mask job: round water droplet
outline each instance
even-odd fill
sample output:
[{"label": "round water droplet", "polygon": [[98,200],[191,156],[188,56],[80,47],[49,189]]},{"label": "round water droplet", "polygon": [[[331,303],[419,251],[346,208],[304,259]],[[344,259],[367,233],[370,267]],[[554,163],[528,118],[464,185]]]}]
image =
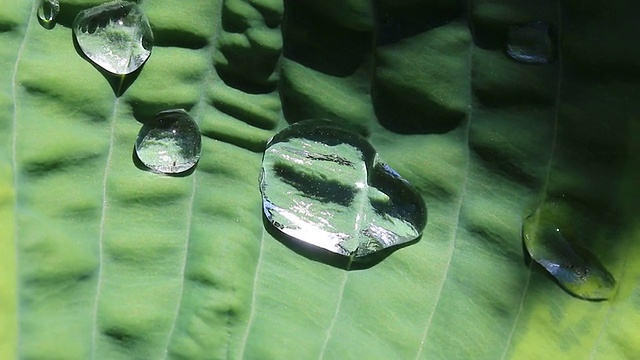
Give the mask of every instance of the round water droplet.
[{"label": "round water droplet", "polygon": [[87,57],[98,66],[111,73],[118,75],[126,75],[139,69],[150,56],[153,43],[153,36],[151,28],[145,15],[136,3],[129,2],[113,1],[79,12],[73,23],[73,31],[79,46]]},{"label": "round water droplet", "polygon": [[372,145],[358,134],[346,130],[328,121],[308,120],[294,124],[277,134],[269,141],[263,158],[260,184],[263,201],[263,210],[267,219],[281,232],[300,241],[338,254],[356,258],[364,257],[386,248],[409,242],[420,236],[426,224],[426,207],[420,194],[404,179],[390,167],[381,161]]},{"label": "round water droplet", "polygon": [[59,0],[41,0],[37,13],[40,24],[45,28],[50,29],[55,26],[55,20],[60,10]]},{"label": "round water droplet", "polygon": [[523,219],[523,240],[526,248],[532,258],[549,272],[565,290],[582,299],[595,300],[609,299],[615,292],[616,284],[612,275],[598,260],[593,254],[582,245],[568,223],[568,217],[574,212],[567,206],[556,201],[546,200],[531,214]]},{"label": "round water droplet", "polygon": [[196,123],[187,112],[181,109],[163,111],[158,113],[154,119],[142,127],[137,137],[135,148],[136,154],[142,163],[153,171],[168,174],[182,173],[194,167],[200,158],[201,148],[201,137],[199,129]]},{"label": "round water droplet", "polygon": [[532,64],[547,64],[553,61],[555,56],[555,42],[551,36],[549,24],[541,21],[511,27],[508,32],[507,49],[507,54],[512,58],[520,62]]}]

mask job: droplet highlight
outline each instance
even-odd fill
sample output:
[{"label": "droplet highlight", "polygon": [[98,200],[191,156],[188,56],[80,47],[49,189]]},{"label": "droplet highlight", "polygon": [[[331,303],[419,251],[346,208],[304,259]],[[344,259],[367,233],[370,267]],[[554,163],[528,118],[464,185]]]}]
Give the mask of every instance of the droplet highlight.
[{"label": "droplet highlight", "polygon": [[39,22],[43,27],[47,29],[51,29],[55,26],[56,22],[56,18],[60,11],[60,5],[58,0],[41,0],[38,9],[37,14]]},{"label": "droplet highlight", "polygon": [[555,42],[550,32],[550,27],[548,23],[542,21],[538,21],[522,25],[513,26],[509,28],[506,51],[508,55],[516,61],[531,64],[547,64],[552,62],[555,57],[556,47]]},{"label": "droplet highlight", "polygon": [[343,129],[331,122],[320,120],[308,120],[294,124],[277,134],[268,142],[263,158],[260,185],[263,201],[263,210],[267,219],[276,229],[298,241],[342,255],[354,258],[366,256],[387,248],[412,241],[420,236],[426,224],[426,207],[421,196],[410,184],[388,165],[382,162],[372,145],[360,135]]},{"label": "droplet highlight", "polygon": [[554,277],[562,288],[577,297],[588,300],[603,300],[608,299],[614,295],[617,283],[612,275],[589,250],[584,247],[573,230],[567,218],[572,212],[567,206],[555,201],[546,200],[535,211],[523,219],[523,240],[526,248],[532,259],[538,263]]},{"label": "droplet highlight", "polygon": [[181,109],[176,109],[159,112],[154,119],[143,126],[138,134],[135,145],[136,155],[143,164],[151,170],[158,173],[171,174],[183,173],[193,168],[199,160],[201,152],[201,134],[196,123],[187,112]]},{"label": "droplet highlight", "polygon": [[73,31],[78,44],[86,56],[99,67],[113,74],[120,75],[130,74],[140,68],[151,55],[153,43],[153,34],[147,18],[136,3],[128,2],[114,1],[81,11],[76,17],[73,23]]}]

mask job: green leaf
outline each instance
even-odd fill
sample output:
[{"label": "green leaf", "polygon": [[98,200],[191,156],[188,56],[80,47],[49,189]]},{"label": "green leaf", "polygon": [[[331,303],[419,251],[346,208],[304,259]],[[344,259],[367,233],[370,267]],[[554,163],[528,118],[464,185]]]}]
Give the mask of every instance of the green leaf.
[{"label": "green leaf", "polygon": [[[152,26],[156,42],[150,59],[122,96],[117,97],[106,78],[75,51],[70,24],[78,12],[97,3],[89,0],[62,0],[58,25],[47,31],[36,19],[37,1],[18,0],[4,4],[0,13],[0,58],[6,71],[0,72],[0,306],[0,358],[93,358],[368,359],[565,358],[626,359],[640,354],[640,290],[639,163],[640,48],[632,46],[640,33],[633,16],[640,9],[629,2],[544,1],[529,5],[479,0],[462,5],[456,1],[319,1],[237,0],[139,1]],[[327,117],[367,136],[382,158],[421,192],[430,213],[422,240],[397,251],[370,269],[347,271],[296,254],[264,230],[258,181],[262,152],[268,138],[290,121]],[[571,296],[534,264],[525,265],[521,234],[522,219],[548,197],[565,196],[582,242],[614,276],[619,287],[612,300],[591,303]],[[168,108],[185,108],[203,130],[202,156],[193,175],[168,178],[137,169],[132,159],[133,143],[143,121]],[[560,47],[557,61],[548,65],[527,65],[510,60],[503,51],[508,27],[537,20],[550,22]]]}]

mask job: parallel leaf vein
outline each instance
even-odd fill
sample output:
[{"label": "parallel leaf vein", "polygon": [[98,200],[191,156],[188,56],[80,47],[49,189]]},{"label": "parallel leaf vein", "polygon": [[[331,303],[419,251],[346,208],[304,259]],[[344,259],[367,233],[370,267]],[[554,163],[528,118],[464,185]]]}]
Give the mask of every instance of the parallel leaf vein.
[{"label": "parallel leaf vein", "polygon": [[[545,176],[540,193],[540,201],[544,201],[546,197],[551,173],[552,169],[557,140],[559,116],[559,108],[562,86],[563,73],[562,60],[562,50],[560,46],[558,48],[558,78],[556,88],[554,107],[554,114],[551,147],[545,172]],[[512,342],[514,334],[520,319],[523,310],[526,297],[529,287],[532,274],[532,263],[528,268],[527,273],[527,277],[525,285],[523,289],[518,309],[511,329],[509,333],[501,359],[505,359]],[[562,19],[561,2],[557,1],[558,27],[558,39],[562,39]]]},{"label": "parallel leaf vein", "polygon": [[[615,303],[607,302],[609,308],[604,318],[603,323],[598,336],[590,353],[589,360],[595,359],[597,352],[605,333],[613,312],[615,311],[614,309]],[[630,240],[623,254],[625,257],[622,268],[626,270],[621,274],[621,279],[624,278],[628,266],[631,243]]]},{"label": "parallel leaf vein", "polygon": [[[467,159],[464,172],[464,181],[462,185],[462,188],[458,203],[456,206],[456,220],[454,224],[454,230],[448,251],[448,255],[449,257],[446,265],[446,269],[438,289],[436,302],[432,311],[428,317],[424,332],[421,339],[420,346],[416,355],[416,359],[419,359],[421,355],[428,338],[434,316],[437,311],[442,295],[444,286],[447,280],[456,246],[458,234],[458,229],[460,220],[462,205],[463,205],[466,192],[469,163],[469,154],[467,154]],[[468,137],[469,129],[470,125],[467,125],[467,139]]]},{"label": "parallel leaf vein", "polygon": [[349,272],[347,268],[342,277],[342,280],[338,295],[338,301],[331,321],[326,334],[321,350],[320,354],[318,358],[321,360],[324,358],[328,344],[332,334],[334,328],[337,321],[338,315],[341,309],[343,298],[344,300],[344,293],[348,279]]},{"label": "parallel leaf vein", "polygon": [[[15,275],[19,275],[19,261],[20,257],[18,231],[18,185],[19,183],[17,154],[18,128],[18,100],[17,89],[18,85],[17,78],[20,63],[23,56],[24,50],[31,25],[31,20],[35,16],[37,9],[37,1],[33,1],[31,9],[24,30],[24,34],[21,41],[13,68],[12,79],[12,96],[13,104],[12,129],[11,159],[13,175],[14,199],[14,229],[15,269]],[[20,335],[21,331],[20,322],[18,319],[16,332],[17,336],[17,352],[18,358],[21,358],[20,353],[21,347],[20,345],[21,339]],[[21,314],[20,307],[20,282],[18,279],[17,284],[17,288],[15,292],[16,300],[17,314]]]},{"label": "parallel leaf vein", "polygon": [[[456,208],[455,223],[453,223],[453,233],[448,252],[448,258],[445,272],[439,285],[435,304],[428,318],[415,359],[419,359],[421,356],[428,338],[432,323],[441,299],[444,287],[448,277],[452,262],[456,246],[462,208],[466,194],[469,171],[470,163],[470,150],[469,146],[470,138],[471,124],[473,113],[473,98],[471,82],[472,83],[474,43],[472,38],[470,41],[468,55],[469,73],[468,77],[469,83],[469,104],[467,108],[467,116],[464,140],[466,147],[466,156],[463,174],[464,179],[461,188],[461,190]],[[471,1],[469,1],[468,9],[471,9]]]},{"label": "parallel leaf vein", "polygon": [[186,231],[185,244],[181,261],[181,271],[180,276],[182,279],[178,297],[178,301],[175,309],[173,319],[168,336],[164,359],[167,359],[169,355],[169,348],[172,337],[173,338],[178,320],[179,313],[183,302],[186,277],[187,260],[191,241],[192,220],[194,208],[196,188],[196,176],[192,173],[192,191],[190,196],[186,221],[188,225]]},{"label": "parallel leaf vein", "polygon": [[[174,338],[177,324],[183,304],[184,294],[186,282],[186,274],[189,257],[189,251],[191,243],[191,234],[193,226],[193,216],[195,203],[197,184],[197,177],[195,173],[191,175],[192,177],[192,192],[189,201],[189,208],[186,221],[187,225],[184,251],[184,255],[182,259],[181,278],[181,282],[178,301],[174,313],[167,340],[166,348],[164,350],[164,359],[168,358],[172,339]],[[216,45],[221,28],[221,16],[216,16],[213,25],[213,32],[209,41],[208,48],[209,52],[208,56],[209,60],[207,69],[203,77],[203,85],[200,93],[200,97],[196,105],[197,112],[194,121],[199,122],[202,112],[204,112],[206,103],[207,86],[211,83],[215,71],[213,61],[216,51]],[[217,5],[216,14],[221,14],[224,1],[220,0]]]},{"label": "parallel leaf vein", "polygon": [[109,134],[109,144],[107,157],[102,182],[102,203],[100,219],[98,243],[98,262],[96,292],[92,309],[92,321],[91,352],[91,359],[96,359],[96,352],[98,332],[98,314],[99,302],[104,272],[103,266],[104,264],[104,241],[106,222],[108,207],[108,199],[107,186],[113,154],[115,133],[116,121],[120,98],[116,97],[113,107],[113,110],[109,120],[110,127]]},{"label": "parallel leaf vein", "polygon": [[257,300],[257,289],[259,281],[261,265],[263,260],[264,244],[264,240],[266,233],[266,231],[263,226],[262,232],[262,236],[260,238],[260,243],[257,263],[253,281],[252,286],[252,295],[250,305],[249,316],[247,321],[247,325],[241,342],[241,346],[239,359],[243,359],[245,353],[250,332],[254,320],[255,314],[255,307]]}]

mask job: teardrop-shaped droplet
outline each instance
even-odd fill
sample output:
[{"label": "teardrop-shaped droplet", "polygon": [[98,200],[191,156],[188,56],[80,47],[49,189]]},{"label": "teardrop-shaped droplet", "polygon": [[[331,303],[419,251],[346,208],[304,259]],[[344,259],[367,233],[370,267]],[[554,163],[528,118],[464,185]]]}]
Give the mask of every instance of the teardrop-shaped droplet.
[{"label": "teardrop-shaped droplet", "polygon": [[555,42],[551,36],[549,24],[541,21],[537,21],[532,23],[510,27],[508,32],[507,49],[507,54],[512,58],[520,62],[532,64],[547,64],[553,61],[555,56]]},{"label": "teardrop-shaped droplet", "polygon": [[97,65],[109,72],[118,75],[125,75],[133,72],[141,67],[151,54],[153,42],[152,30],[145,15],[136,3],[130,2],[113,1],[79,12],[73,23],[73,30],[78,44],[86,56]]},{"label": "teardrop-shaped droplet", "polygon": [[602,300],[610,298],[615,292],[616,284],[612,275],[598,260],[593,254],[582,245],[566,219],[572,212],[567,206],[554,201],[546,200],[532,214],[523,219],[523,238],[525,246],[531,257],[551,274],[565,290],[580,298],[590,300]]},{"label": "teardrop-shaped droplet", "polygon": [[181,109],[176,109],[159,112],[153,120],[145,124],[139,132],[135,145],[136,155],[142,163],[154,172],[169,174],[183,173],[194,167],[200,158],[201,150],[201,137],[199,129],[196,123],[187,112]]},{"label": "teardrop-shaped droplet", "polygon": [[56,18],[60,10],[59,0],[41,0],[37,13],[40,24],[45,28],[50,29],[54,27]]},{"label": "teardrop-shaped droplet", "polygon": [[330,121],[308,120],[294,124],[277,134],[269,141],[263,158],[260,184],[262,193],[264,214],[274,227],[297,240],[349,257],[362,257],[392,246],[412,241],[420,236],[426,224],[426,207],[422,198],[412,186],[389,166],[381,161],[372,145],[360,135],[343,129]]}]

